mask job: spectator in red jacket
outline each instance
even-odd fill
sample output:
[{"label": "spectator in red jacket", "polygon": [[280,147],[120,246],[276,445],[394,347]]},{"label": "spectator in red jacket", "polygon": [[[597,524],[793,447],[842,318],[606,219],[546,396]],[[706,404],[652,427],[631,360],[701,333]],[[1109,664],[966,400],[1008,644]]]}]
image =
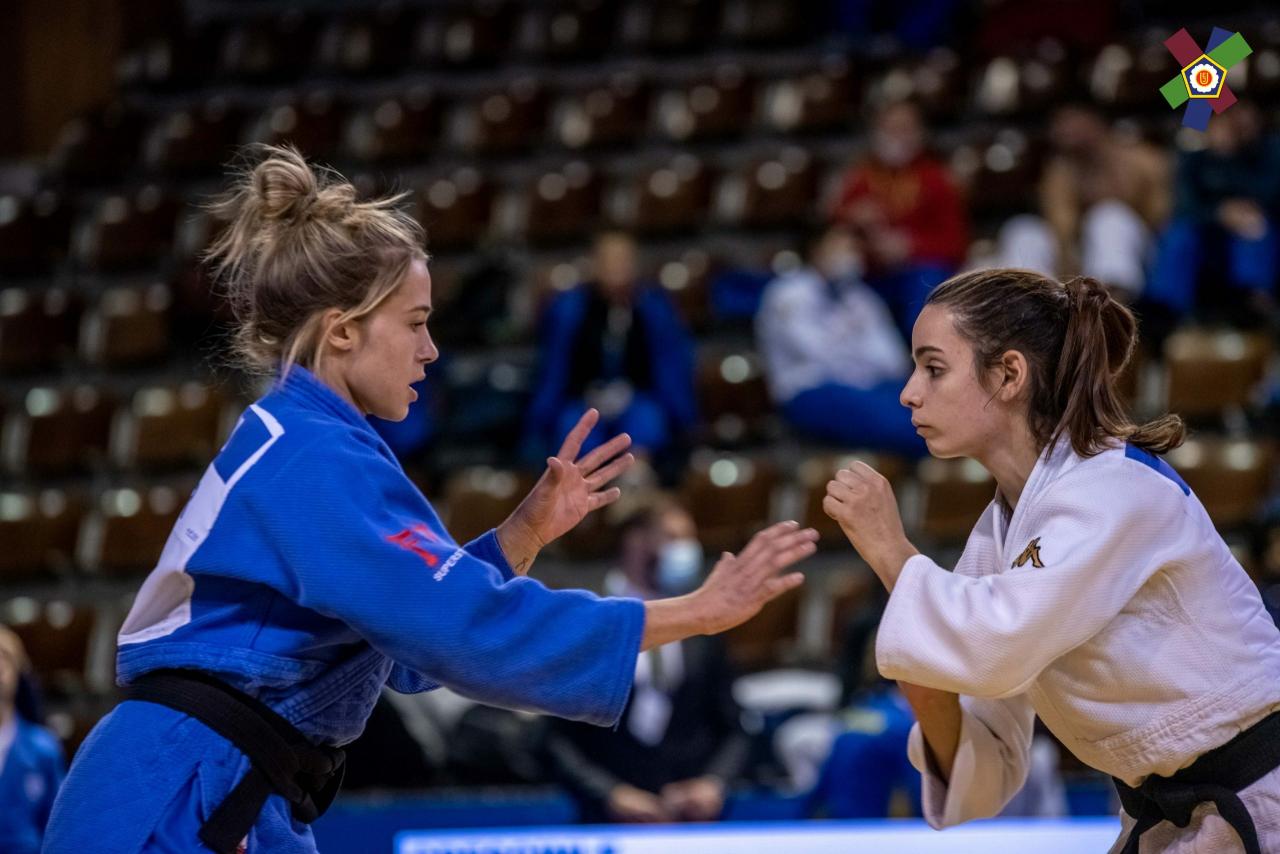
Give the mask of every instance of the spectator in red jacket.
[{"label": "spectator in red jacket", "polygon": [[869,155],[847,173],[831,214],[832,219],[846,224],[864,234],[870,251],[868,281],[888,302],[900,327],[908,338],[915,318],[932,288],[955,272],[966,257],[969,225],[965,204],[946,167],[928,151],[928,134],[918,107],[906,100],[885,105],[875,116]]}]

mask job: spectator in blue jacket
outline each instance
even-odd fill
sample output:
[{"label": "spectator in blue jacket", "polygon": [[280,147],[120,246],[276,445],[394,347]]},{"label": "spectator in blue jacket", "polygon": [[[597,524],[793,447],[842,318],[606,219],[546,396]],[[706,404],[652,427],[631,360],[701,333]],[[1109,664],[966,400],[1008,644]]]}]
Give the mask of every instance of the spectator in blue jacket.
[{"label": "spectator in blue jacket", "polygon": [[1266,133],[1258,109],[1243,100],[1210,122],[1203,149],[1180,152],[1177,166],[1173,219],[1159,240],[1153,275],[1144,296],[1156,307],[1180,319],[1199,306],[1224,310],[1233,321],[1245,320],[1274,303],[1280,265],[1280,239],[1276,238],[1280,214],[1280,137]]},{"label": "spectator in blue jacket", "polygon": [[65,773],[65,763],[58,740],[51,732],[21,714],[15,703],[22,673],[29,668],[22,641],[8,628],[0,625],[0,850],[9,854],[38,854],[55,797]]},{"label": "spectator in blue jacket", "polygon": [[670,300],[657,284],[638,280],[635,241],[623,232],[604,232],[594,242],[592,279],[554,298],[541,320],[538,373],[527,424],[527,441],[542,457],[588,408],[596,408],[602,415],[585,446],[588,450],[600,444],[609,433],[624,432],[631,436],[634,451],[655,456],[666,449],[697,422],[692,339]]}]

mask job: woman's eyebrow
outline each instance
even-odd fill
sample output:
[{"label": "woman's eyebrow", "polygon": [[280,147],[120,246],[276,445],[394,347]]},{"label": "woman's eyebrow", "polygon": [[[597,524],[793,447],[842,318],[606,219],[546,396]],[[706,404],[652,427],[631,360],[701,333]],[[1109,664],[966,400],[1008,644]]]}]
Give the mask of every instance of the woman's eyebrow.
[{"label": "woman's eyebrow", "polygon": [[913,354],[913,358],[917,360],[931,352],[941,355],[944,352],[939,348],[932,345],[923,345],[916,348]]}]

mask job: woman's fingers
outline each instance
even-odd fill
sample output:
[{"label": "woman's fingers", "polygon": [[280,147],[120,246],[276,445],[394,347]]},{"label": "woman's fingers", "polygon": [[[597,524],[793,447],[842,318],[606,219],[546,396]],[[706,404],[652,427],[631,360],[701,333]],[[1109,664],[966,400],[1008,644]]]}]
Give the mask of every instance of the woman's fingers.
[{"label": "woman's fingers", "polygon": [[604,491],[591,493],[588,497],[588,512],[592,512],[610,504],[618,500],[621,495],[621,490],[616,487]]},{"label": "woman's fingers", "polygon": [[614,437],[607,442],[594,449],[581,459],[575,462],[583,473],[589,473],[601,465],[629,448],[631,444],[631,437],[625,432]]},{"label": "woman's fingers", "polygon": [[595,490],[613,480],[628,470],[635,463],[635,458],[632,454],[628,453],[620,457],[586,478],[586,484],[590,490]]},{"label": "woman's fingers", "polygon": [[593,408],[589,408],[565,438],[556,456],[571,461],[576,459],[584,442],[599,419],[599,411]]},{"label": "woman's fingers", "polygon": [[764,589],[768,597],[767,602],[785,593],[802,585],[806,579],[802,572],[793,572],[786,575],[770,578],[764,583]]},{"label": "woman's fingers", "polygon": [[813,553],[818,535],[815,529],[807,528],[784,532],[770,539],[761,550],[740,560],[745,571],[766,575],[772,575],[781,569]]},{"label": "woman's fingers", "polygon": [[776,539],[798,529],[798,523],[792,520],[788,520],[774,524],[759,531],[751,538],[746,546],[737,556],[740,561],[752,561],[760,552],[769,548]]}]

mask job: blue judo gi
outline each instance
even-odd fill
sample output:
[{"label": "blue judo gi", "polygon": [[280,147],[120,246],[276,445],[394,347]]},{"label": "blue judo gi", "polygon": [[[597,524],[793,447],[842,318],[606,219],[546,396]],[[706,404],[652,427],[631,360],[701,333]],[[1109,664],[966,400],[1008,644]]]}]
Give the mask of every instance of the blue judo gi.
[{"label": "blue judo gi", "polygon": [[65,773],[65,764],[61,748],[56,737],[43,727],[16,716],[7,724],[0,727],[0,739],[10,742],[0,758],[0,852],[7,854],[39,854],[43,834],[55,796]]},{"label": "blue judo gi", "polygon": [[[119,635],[118,680],[122,685],[159,668],[200,668],[264,702],[318,744],[342,745],[359,736],[383,685],[411,693],[443,685],[477,701],[607,725],[615,724],[627,702],[644,625],[643,604],[636,599],[600,598],[587,592],[550,590],[533,579],[514,576],[492,531],[460,548],[364,417],[307,370],[294,366],[269,394],[248,408],[185,507],[155,568],[145,581]],[[240,750],[196,720],[161,705],[126,700],[101,721],[82,745],[54,807],[45,852],[196,851],[198,828],[250,767]],[[292,818],[287,800],[273,794],[248,837],[247,851],[315,851],[310,828]]]}]

